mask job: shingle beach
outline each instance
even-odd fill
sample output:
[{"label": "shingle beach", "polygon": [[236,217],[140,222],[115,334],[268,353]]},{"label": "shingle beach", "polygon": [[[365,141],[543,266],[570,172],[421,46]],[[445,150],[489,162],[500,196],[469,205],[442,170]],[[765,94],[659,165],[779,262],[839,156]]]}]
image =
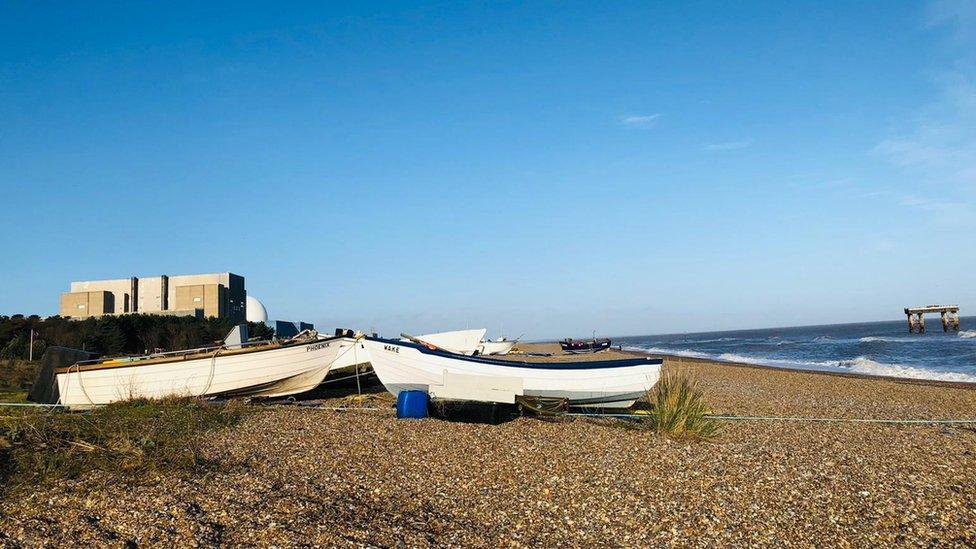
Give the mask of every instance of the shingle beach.
[{"label": "shingle beach", "polygon": [[[676,441],[604,420],[522,418],[496,425],[435,420],[396,420],[389,399],[373,398],[370,403],[381,410],[340,411],[292,406],[266,407],[231,429],[211,435],[206,451],[222,466],[205,475],[171,474],[131,481],[94,473],[39,489],[20,489],[0,503],[0,543],[6,546],[180,546],[191,545],[462,546],[813,545],[973,545],[976,541],[976,425],[889,424],[840,422],[728,421],[713,442]],[[669,358],[664,367],[691,372],[705,389],[710,410],[719,415],[867,419],[976,419],[976,390],[963,386],[801,372]],[[545,351],[553,346],[521,345],[524,350]]]}]

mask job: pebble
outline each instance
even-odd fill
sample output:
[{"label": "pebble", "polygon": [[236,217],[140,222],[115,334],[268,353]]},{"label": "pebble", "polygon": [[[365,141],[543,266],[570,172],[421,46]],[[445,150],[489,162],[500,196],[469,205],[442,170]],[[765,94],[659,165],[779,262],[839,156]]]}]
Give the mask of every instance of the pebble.
[{"label": "pebble", "polygon": [[[497,426],[435,420],[397,421],[387,399],[382,412],[337,412],[312,408],[280,407],[264,409],[229,430],[210,434],[205,452],[221,466],[203,475],[175,472],[134,480],[92,471],[76,479],[16,493],[0,502],[0,546],[184,546],[188,545],[335,546],[453,546],[492,547],[636,545],[967,545],[976,538],[976,429],[954,429],[952,438],[933,426],[764,422],[729,422],[711,443],[675,442],[648,432],[585,419],[550,421],[521,418]],[[681,368],[694,368],[714,412],[737,414],[811,414],[854,417],[942,417],[976,413],[976,390],[730,366],[701,362]]]}]

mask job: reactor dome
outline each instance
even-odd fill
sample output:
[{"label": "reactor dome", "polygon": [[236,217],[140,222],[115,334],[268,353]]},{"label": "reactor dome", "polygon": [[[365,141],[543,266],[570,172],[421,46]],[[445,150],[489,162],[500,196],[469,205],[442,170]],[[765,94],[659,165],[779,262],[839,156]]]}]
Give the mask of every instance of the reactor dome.
[{"label": "reactor dome", "polygon": [[246,299],[246,319],[248,322],[263,323],[267,323],[268,317],[266,309],[262,303],[257,299],[247,294]]}]

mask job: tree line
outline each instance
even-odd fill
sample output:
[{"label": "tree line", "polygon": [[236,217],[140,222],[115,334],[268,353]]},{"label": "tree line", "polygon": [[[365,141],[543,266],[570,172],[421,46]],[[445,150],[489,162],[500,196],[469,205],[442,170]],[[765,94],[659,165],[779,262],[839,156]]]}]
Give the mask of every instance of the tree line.
[{"label": "tree line", "polygon": [[[203,318],[132,314],[73,320],[57,316],[42,318],[36,315],[26,315],[0,316],[0,359],[28,359],[31,330],[35,332],[33,350],[35,360],[39,359],[47,346],[63,346],[95,352],[105,356],[138,355],[150,352],[185,349],[211,345],[221,341],[236,323],[228,318]],[[250,338],[270,339],[274,332],[272,328],[260,323],[248,323]]]}]

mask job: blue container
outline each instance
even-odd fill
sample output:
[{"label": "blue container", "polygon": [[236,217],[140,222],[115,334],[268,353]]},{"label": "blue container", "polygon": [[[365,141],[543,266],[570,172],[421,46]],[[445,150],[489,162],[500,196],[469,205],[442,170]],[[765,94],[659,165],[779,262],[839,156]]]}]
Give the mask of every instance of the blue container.
[{"label": "blue container", "polygon": [[402,419],[408,418],[419,419],[428,417],[428,405],[429,397],[426,391],[411,390],[409,391],[402,391],[398,394],[396,408],[397,414],[397,418]]}]

